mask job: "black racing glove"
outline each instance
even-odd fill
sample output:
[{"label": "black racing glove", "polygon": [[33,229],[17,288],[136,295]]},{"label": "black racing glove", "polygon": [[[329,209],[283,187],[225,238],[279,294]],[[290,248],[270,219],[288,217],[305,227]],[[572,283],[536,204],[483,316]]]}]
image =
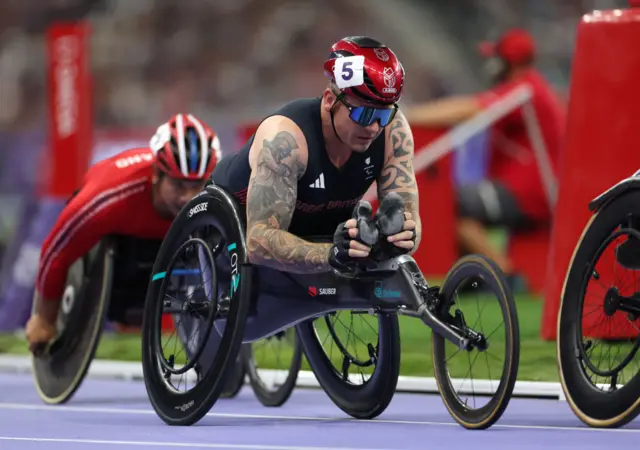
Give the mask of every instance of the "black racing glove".
[{"label": "black racing glove", "polygon": [[349,255],[349,251],[352,239],[371,247],[377,243],[379,235],[378,231],[372,219],[372,208],[369,202],[361,201],[354,210],[352,218],[356,219],[357,224],[358,234],[355,239],[350,237],[344,222],[339,224],[334,234],[333,241],[329,257],[329,262],[331,266],[341,272],[352,271],[363,258],[354,258]]},{"label": "black racing glove", "polygon": [[347,272],[353,269],[354,259],[348,253],[351,239],[348,234],[348,230],[344,227],[346,222],[342,222],[337,227],[333,237],[333,244],[330,250],[329,259],[329,264],[335,269],[341,272]]}]

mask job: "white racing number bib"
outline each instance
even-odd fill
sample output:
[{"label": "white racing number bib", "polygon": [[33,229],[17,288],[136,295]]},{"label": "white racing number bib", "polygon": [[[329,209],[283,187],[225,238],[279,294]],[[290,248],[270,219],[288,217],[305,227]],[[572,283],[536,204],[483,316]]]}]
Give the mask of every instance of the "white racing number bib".
[{"label": "white racing number bib", "polygon": [[364,62],[364,56],[360,55],[358,56],[354,56],[340,57],[336,59],[334,67],[334,76],[337,86],[341,89],[362,85],[364,82],[363,72]]}]

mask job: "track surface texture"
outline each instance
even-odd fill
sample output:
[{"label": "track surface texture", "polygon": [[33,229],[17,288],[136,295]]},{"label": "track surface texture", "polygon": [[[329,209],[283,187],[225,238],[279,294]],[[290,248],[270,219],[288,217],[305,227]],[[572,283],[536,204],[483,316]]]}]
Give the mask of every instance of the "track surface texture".
[{"label": "track surface texture", "polygon": [[45,449],[65,450],[110,448],[131,449],[189,448],[196,449],[334,450],[477,449],[594,449],[617,448],[624,445],[631,449],[640,440],[640,425],[637,420],[620,430],[599,430],[586,428],[572,413],[566,403],[554,400],[514,399],[498,424],[486,431],[466,431],[452,420],[438,396],[398,393],[385,413],[377,419],[370,421],[358,421],[348,417],[332,404],[323,391],[314,389],[297,389],[286,404],[279,408],[266,408],[259,403],[249,387],[245,386],[235,399],[221,399],[203,420],[191,427],[171,427],[162,423],[150,406],[143,383],[135,381],[116,381],[87,378],[73,399],[65,405],[49,406],[40,401],[29,374],[0,374],[0,449]]}]

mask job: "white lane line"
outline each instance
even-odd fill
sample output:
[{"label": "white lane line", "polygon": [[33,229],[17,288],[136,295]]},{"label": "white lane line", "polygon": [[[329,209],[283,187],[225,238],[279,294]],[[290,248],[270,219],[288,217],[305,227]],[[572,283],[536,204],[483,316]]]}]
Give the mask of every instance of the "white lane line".
[{"label": "white lane line", "polygon": [[[233,413],[219,413],[209,412],[206,417],[233,418],[258,419],[299,421],[334,422],[354,422],[360,424],[390,424],[436,426],[445,426],[462,427],[454,422],[422,421],[384,419],[362,420],[349,417],[320,417],[253,414]],[[20,410],[57,411],[102,414],[141,415],[156,415],[155,411],[144,409],[106,408],[96,407],[87,407],[60,405],[46,405],[11,403],[0,403],[0,410]],[[640,433],[640,429],[623,428],[609,429],[589,428],[585,426],[557,426],[537,425],[503,424],[497,423],[491,428],[561,431],[595,432],[614,433]]]},{"label": "white lane line", "polygon": [[60,443],[94,444],[103,445],[136,446],[145,446],[183,448],[221,449],[252,450],[386,450],[384,449],[351,448],[341,447],[322,447],[300,446],[264,445],[240,444],[195,443],[164,442],[109,440],[86,439],[64,438],[41,438],[19,437],[8,437],[0,436],[0,441],[20,441],[37,442]]}]

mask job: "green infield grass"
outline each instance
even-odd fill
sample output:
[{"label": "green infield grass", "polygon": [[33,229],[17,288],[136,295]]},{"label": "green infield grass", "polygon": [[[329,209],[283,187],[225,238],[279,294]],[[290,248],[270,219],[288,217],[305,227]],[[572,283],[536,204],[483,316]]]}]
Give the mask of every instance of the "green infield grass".
[{"label": "green infield grass", "polygon": [[[521,347],[519,373],[519,380],[542,381],[558,381],[555,343],[541,340],[539,334],[543,302],[539,298],[520,294],[516,299],[519,319]],[[401,375],[433,377],[431,355],[431,330],[415,318],[400,317],[401,343]],[[355,315],[345,311],[340,313],[338,324],[343,327],[335,326],[336,332],[352,354],[359,360],[363,361],[367,359],[366,343],[374,341],[377,328],[374,317],[361,314]],[[141,357],[140,338],[138,334],[126,334],[104,333],[97,352],[97,358],[130,361],[139,361]],[[496,300],[491,298],[487,301],[465,300],[461,307],[469,324],[475,324],[477,312],[482,311],[480,325],[487,334],[497,326],[501,318]],[[504,329],[500,329],[489,341],[491,346],[488,357],[484,356],[474,364],[473,378],[482,378],[489,375],[492,380],[500,376],[495,372],[501,368],[504,360],[502,355],[504,339],[499,337],[500,332],[504,335]],[[255,355],[260,366],[282,368],[283,364],[277,360],[287,361],[287,356],[281,351],[269,351],[273,346],[258,342],[255,349]],[[28,355],[25,339],[21,336],[0,334],[0,353]],[[453,377],[465,377],[470,363],[466,355],[459,354],[451,360],[449,367]],[[327,352],[337,366],[341,367],[342,358],[334,343]],[[327,329],[324,323],[318,325],[318,336],[325,342],[329,342]],[[447,356],[454,346],[447,344]],[[309,370],[305,360],[302,370]],[[493,373],[489,372],[493,366],[497,369]],[[354,333],[347,333],[347,328],[351,328]],[[365,374],[371,370],[361,369]],[[290,351],[288,346],[283,351]]]}]

